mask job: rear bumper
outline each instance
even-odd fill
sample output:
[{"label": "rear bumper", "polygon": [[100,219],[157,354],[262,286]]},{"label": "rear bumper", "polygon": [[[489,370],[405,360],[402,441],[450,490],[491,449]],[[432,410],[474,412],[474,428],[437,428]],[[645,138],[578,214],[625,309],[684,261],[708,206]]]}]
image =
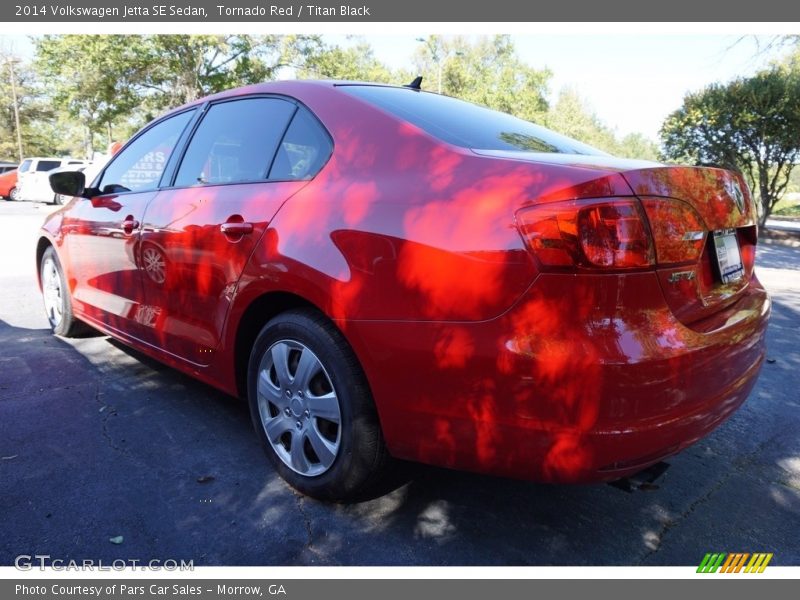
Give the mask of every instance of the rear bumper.
[{"label": "rear bumper", "polygon": [[582,482],[610,480],[629,475],[687,447],[715,429],[744,402],[755,383],[763,361],[770,304],[767,294],[755,277],[737,302],[714,317],[713,328],[700,331],[681,324],[666,306],[654,272],[624,275],[575,276],[542,274],[521,301],[499,318],[478,323],[388,322],[347,321],[340,323],[362,362],[374,393],[389,451],[397,457],[442,466],[541,481]]}]

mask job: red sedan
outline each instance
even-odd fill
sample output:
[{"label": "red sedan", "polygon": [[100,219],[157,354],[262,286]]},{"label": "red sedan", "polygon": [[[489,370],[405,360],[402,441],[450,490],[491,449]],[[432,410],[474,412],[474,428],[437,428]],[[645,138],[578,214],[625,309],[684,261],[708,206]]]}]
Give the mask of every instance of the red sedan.
[{"label": "red sedan", "polygon": [[186,105],[153,122],[128,142],[91,183],[80,172],[52,175],[53,190],[75,198],[44,222],[36,258],[47,314],[56,334],[71,335],[87,324],[230,394],[248,398],[256,430],[277,472],[303,493],[344,501],[367,493],[395,458],[548,482],[593,482],[626,477],[688,446],[715,429],[745,401],[762,367],[770,302],[753,269],[757,236],[754,204],[740,175],[721,170],[623,160],[509,115],[417,89],[363,84],[297,81],[265,84],[229,91]]},{"label": "red sedan", "polygon": [[0,197],[1,197],[11,200],[18,200],[17,179],[18,175],[16,167],[15,168],[0,174]]}]

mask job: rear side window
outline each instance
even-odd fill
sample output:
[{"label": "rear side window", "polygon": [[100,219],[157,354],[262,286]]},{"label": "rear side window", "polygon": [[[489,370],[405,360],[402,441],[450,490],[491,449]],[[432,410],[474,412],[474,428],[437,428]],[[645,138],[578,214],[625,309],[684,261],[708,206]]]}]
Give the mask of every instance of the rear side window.
[{"label": "rear side window", "polygon": [[330,137],[317,120],[306,108],[299,107],[282,140],[269,173],[269,179],[286,180],[310,179],[316,175],[329,159],[333,148]]},{"label": "rear side window", "polygon": [[61,161],[47,160],[40,160],[36,167],[36,171],[39,172],[49,171],[53,169],[61,166]]},{"label": "rear side window", "polygon": [[280,140],[296,109],[295,104],[276,98],[248,98],[225,102],[211,106],[191,139],[177,174],[174,185],[178,187],[209,184],[233,183],[265,180]]},{"label": "rear side window", "polygon": [[445,96],[409,89],[377,86],[343,85],[340,89],[419,127],[431,135],[451,144],[472,149],[521,151],[597,155],[608,155],[605,152],[511,115]]},{"label": "rear side window", "polygon": [[30,168],[31,164],[31,160],[29,159],[25,159],[20,165],[18,169],[19,172],[22,173],[27,172]]},{"label": "rear side window", "polygon": [[319,122],[311,114],[306,108],[300,107],[294,117],[278,149],[268,177],[273,180],[301,180],[310,179],[316,175],[329,158],[332,151],[332,143],[330,137]]},{"label": "rear side window", "polygon": [[101,193],[117,193],[129,191],[144,191],[157,188],[168,159],[183,131],[195,112],[191,110],[163,120],[148,129],[131,142],[123,151],[116,155],[103,174],[99,186]]}]

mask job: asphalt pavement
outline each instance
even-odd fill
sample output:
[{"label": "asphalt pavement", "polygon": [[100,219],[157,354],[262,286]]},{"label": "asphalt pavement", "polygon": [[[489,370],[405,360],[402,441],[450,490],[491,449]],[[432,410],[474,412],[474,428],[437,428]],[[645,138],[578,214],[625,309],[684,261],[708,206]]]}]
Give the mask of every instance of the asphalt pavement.
[{"label": "asphalt pavement", "polygon": [[800,249],[779,244],[760,245],[757,271],[773,297],[773,315],[768,333],[769,359],[749,400],[731,419],[709,437],[668,461],[671,467],[650,490],[631,493],[606,485],[578,486],[543,485],[405,464],[398,473],[396,487],[377,499],[349,506],[320,503],[294,493],[271,470],[252,430],[246,405],[100,336],[66,340],[50,335],[35,280],[35,234],[50,206],[0,201],[0,565],[12,565],[19,554],[45,554],[65,560],[192,560],[197,565],[697,565],[706,552],[774,552],[773,565],[800,565]]}]

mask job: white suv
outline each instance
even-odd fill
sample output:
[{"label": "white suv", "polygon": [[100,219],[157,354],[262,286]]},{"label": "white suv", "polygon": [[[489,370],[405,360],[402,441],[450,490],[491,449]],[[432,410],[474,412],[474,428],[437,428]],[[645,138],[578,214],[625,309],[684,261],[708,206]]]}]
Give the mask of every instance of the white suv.
[{"label": "white suv", "polygon": [[73,169],[89,165],[87,161],[69,158],[50,158],[34,157],[24,159],[18,168],[18,199],[31,201],[48,202],[54,202],[54,194],[50,186],[48,177],[51,170],[69,165]]}]

